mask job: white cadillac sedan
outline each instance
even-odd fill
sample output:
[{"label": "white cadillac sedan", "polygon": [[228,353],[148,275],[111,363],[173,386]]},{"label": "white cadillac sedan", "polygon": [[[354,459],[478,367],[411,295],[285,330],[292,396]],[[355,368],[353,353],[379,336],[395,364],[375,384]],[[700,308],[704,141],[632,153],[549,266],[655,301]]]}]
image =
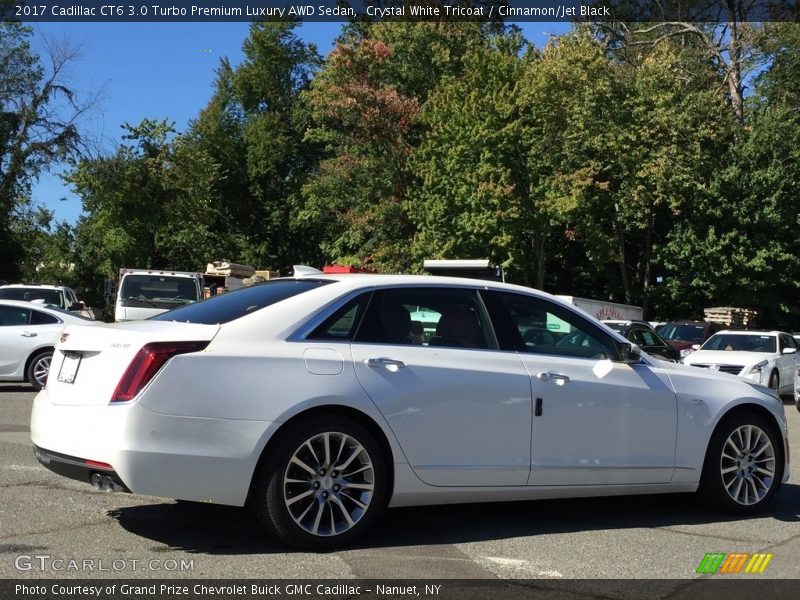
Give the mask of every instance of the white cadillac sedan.
[{"label": "white cadillac sedan", "polygon": [[795,377],[800,361],[797,342],[790,334],[776,331],[730,331],[726,330],[714,334],[695,352],[683,359],[685,364],[742,376],[767,386],[778,394],[793,394]]},{"label": "white cadillac sedan", "polygon": [[37,391],[43,387],[47,378],[54,349],[61,330],[68,324],[93,322],[74,313],[41,304],[26,301],[0,300],[0,381],[28,381]]},{"label": "white cadillac sedan", "polygon": [[[438,276],[316,275],[274,280],[170,311],[147,321],[67,328],[57,346],[48,383],[33,404],[31,435],[39,461],[53,471],[105,489],[254,508],[265,527],[293,546],[324,550],[348,543],[364,532],[386,506],[697,491],[718,508],[743,515],[761,510],[789,475],[786,419],[780,399],[765,387],[709,371],[653,360],[593,318],[548,294],[513,285]],[[539,339],[525,334],[552,324],[567,335]],[[426,315],[422,325],[411,316]]]}]

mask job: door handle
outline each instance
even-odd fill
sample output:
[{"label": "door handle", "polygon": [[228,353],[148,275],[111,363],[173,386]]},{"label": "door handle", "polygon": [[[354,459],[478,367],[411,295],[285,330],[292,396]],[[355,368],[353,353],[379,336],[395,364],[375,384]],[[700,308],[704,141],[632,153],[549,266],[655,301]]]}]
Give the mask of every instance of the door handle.
[{"label": "door handle", "polygon": [[36,337],[38,334],[35,332],[31,332],[27,331],[20,334],[20,335],[24,337]]},{"label": "door handle", "polygon": [[384,357],[378,358],[367,358],[364,362],[368,367],[377,368],[383,367],[391,371],[395,371],[406,366],[404,362],[402,361]]},{"label": "door handle", "polygon": [[540,380],[546,382],[553,382],[559,385],[563,385],[571,380],[568,376],[558,373],[550,372],[540,372],[535,376]]}]

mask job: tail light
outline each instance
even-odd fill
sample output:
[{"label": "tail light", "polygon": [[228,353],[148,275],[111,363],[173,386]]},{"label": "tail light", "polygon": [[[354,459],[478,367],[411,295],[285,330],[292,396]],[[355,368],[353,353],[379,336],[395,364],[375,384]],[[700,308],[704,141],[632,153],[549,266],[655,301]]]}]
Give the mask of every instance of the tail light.
[{"label": "tail light", "polygon": [[159,342],[147,344],[140,349],[133,359],[123,375],[112,396],[111,402],[124,402],[132,400],[163,366],[171,357],[181,354],[200,351],[208,345],[207,341],[193,342]]}]

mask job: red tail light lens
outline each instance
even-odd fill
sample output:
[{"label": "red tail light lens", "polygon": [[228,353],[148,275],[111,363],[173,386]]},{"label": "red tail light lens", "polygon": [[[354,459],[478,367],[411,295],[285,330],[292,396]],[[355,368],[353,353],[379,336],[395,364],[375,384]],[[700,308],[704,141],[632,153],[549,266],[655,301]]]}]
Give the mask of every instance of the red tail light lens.
[{"label": "red tail light lens", "polygon": [[111,398],[111,402],[124,402],[132,400],[155,375],[170,358],[179,354],[201,351],[209,344],[206,340],[202,342],[162,342],[150,343],[143,346],[135,356],[123,375]]}]

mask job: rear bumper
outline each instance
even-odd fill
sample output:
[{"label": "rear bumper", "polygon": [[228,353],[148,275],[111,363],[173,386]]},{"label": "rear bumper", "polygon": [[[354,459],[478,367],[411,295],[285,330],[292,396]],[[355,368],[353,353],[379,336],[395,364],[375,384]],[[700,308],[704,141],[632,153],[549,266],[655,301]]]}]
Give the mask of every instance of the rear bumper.
[{"label": "rear bumper", "polygon": [[[150,410],[137,401],[118,406],[102,405],[61,405],[52,402],[46,388],[35,399],[31,419],[31,438],[41,463],[56,474],[91,484],[93,473],[107,474],[124,490],[137,494],[240,506],[246,501],[255,468],[266,441],[279,424],[271,422],[164,415]],[[109,468],[98,468],[96,463],[104,463]]]},{"label": "rear bumper", "polygon": [[130,489],[126,486],[120,477],[114,470],[98,464],[92,464],[91,460],[65,455],[47,450],[34,445],[34,452],[39,463],[58,475],[85,483],[88,483],[102,488],[102,483],[96,484],[97,478],[92,477],[98,475],[102,478],[109,478],[113,485],[113,489],[107,491],[122,491],[130,493]]}]

